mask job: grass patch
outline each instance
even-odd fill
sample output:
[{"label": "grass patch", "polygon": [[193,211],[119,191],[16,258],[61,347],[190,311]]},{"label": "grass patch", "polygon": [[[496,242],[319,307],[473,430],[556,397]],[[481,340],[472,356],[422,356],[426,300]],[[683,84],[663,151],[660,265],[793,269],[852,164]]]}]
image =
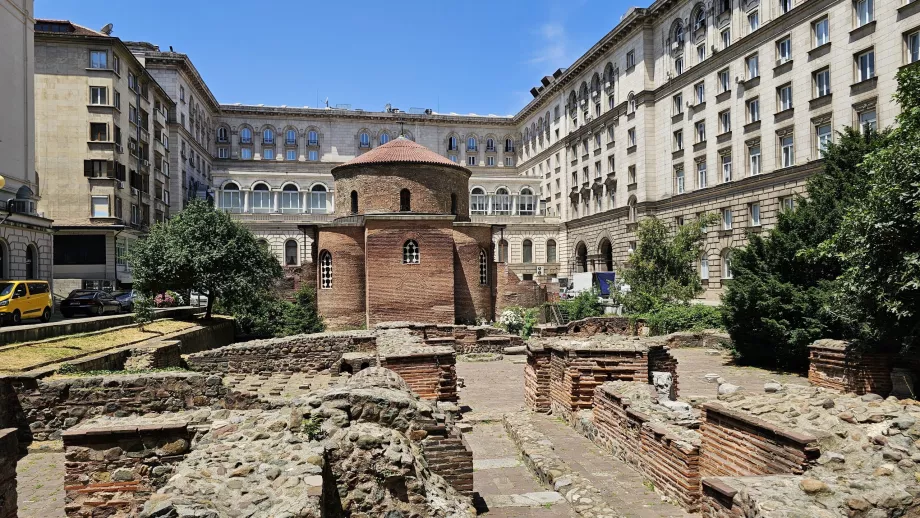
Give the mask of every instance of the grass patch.
[{"label": "grass patch", "polygon": [[77,371],[69,364],[65,364],[50,378],[54,379],[63,378],[86,377],[121,375],[148,374],[174,372],[193,372],[181,367],[171,367],[151,369],[125,370],[114,371],[110,370]]},{"label": "grass patch", "polygon": [[198,325],[197,323],[165,319],[155,321],[146,325],[143,331],[137,326],[127,327],[110,331],[72,335],[63,339],[57,338],[41,342],[7,346],[0,350],[0,372],[19,372],[64,360],[114,348],[184,330]]}]

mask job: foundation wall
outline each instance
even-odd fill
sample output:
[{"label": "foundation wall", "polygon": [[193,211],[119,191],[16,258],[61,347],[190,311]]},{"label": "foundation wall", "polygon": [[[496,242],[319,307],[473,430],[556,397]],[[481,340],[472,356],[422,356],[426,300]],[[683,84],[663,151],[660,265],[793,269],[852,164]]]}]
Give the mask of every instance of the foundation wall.
[{"label": "foundation wall", "polygon": [[[317,259],[321,260],[323,252],[330,252],[332,262],[332,288],[322,288],[321,282],[316,283],[321,287],[317,291],[317,309],[325,320],[328,329],[332,330],[364,327],[367,323],[366,306],[365,261],[365,229],[359,226],[324,227],[318,232]],[[322,272],[317,272],[318,278]]]},{"label": "foundation wall", "polygon": [[493,318],[491,287],[490,280],[487,276],[485,285],[480,282],[480,252],[484,253],[487,260],[487,271],[491,271],[492,255],[491,247],[492,231],[491,226],[455,226],[453,227],[454,255],[454,288],[455,318],[458,323],[474,324],[478,321],[487,321]]},{"label": "foundation wall", "polygon": [[412,392],[422,399],[449,402],[454,402],[458,400],[457,390],[456,361],[455,353],[449,354],[418,354],[403,356],[389,356],[380,358],[380,366],[392,370],[405,380]]},{"label": "foundation wall", "polygon": [[703,407],[703,417],[700,471],[702,477],[721,476],[733,477],[782,474],[801,474],[813,464],[821,454],[815,437],[808,434],[782,429],[762,420],[724,407],[716,403],[705,403]]},{"label": "foundation wall", "polygon": [[703,517],[708,518],[744,518],[746,515],[741,502],[734,502],[734,498],[737,493],[737,491],[720,481],[712,479],[702,479],[702,496],[700,510]]},{"label": "foundation wall", "polygon": [[535,350],[528,348],[527,353],[527,363],[524,370],[525,400],[528,408],[534,411],[547,412],[551,411],[550,390],[551,383],[550,366],[550,350],[541,349]]},{"label": "foundation wall", "polygon": [[525,281],[520,279],[507,263],[496,263],[495,272],[495,312],[494,319],[498,319],[502,312],[509,307],[515,307],[530,308],[539,306],[547,300],[546,290],[534,281]]},{"label": "foundation wall", "polygon": [[13,428],[0,429],[0,518],[14,518],[18,517],[17,504],[17,463],[19,456],[17,430]]},{"label": "foundation wall", "polygon": [[809,346],[809,365],[808,378],[810,383],[816,386],[837,390],[843,392],[852,392],[858,394],[874,393],[887,397],[892,391],[891,371],[893,364],[893,356],[886,354],[857,354],[849,351],[845,342],[832,341],[843,346],[834,347],[818,345],[823,341]]},{"label": "foundation wall", "polygon": [[184,459],[190,447],[192,436],[185,423],[149,426],[74,430],[63,433],[65,452],[65,513],[68,518],[82,518],[102,516],[116,518],[137,516],[152,493],[165,484],[173,474],[175,464]]},{"label": "foundation wall", "polygon": [[553,349],[550,358],[550,393],[551,411],[567,418],[571,413],[592,407],[595,388],[608,381],[634,381],[647,382],[649,375],[649,359],[644,353],[631,351],[566,350]]},{"label": "foundation wall", "polygon": [[635,333],[628,317],[613,316],[611,317],[591,317],[574,321],[558,326],[550,324],[542,325],[537,327],[534,334],[541,337],[569,336],[588,337],[600,334],[613,334],[633,337]]},{"label": "foundation wall", "polygon": [[459,492],[467,496],[473,493],[473,452],[459,431],[452,427],[452,431],[442,430],[435,430],[420,443],[429,467],[433,472],[440,475]]}]

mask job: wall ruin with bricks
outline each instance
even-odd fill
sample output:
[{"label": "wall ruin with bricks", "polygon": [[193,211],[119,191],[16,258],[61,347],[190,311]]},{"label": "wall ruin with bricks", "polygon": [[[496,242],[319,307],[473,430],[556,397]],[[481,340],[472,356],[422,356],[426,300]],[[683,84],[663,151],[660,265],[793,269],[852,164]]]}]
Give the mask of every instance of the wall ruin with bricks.
[{"label": "wall ruin with bricks", "polygon": [[185,458],[192,441],[192,434],[184,423],[139,426],[115,425],[110,427],[69,430],[63,434],[66,461],[64,480],[66,517],[71,518],[85,518],[103,516],[116,518],[137,516],[152,493],[164,485],[174,472],[174,466]]},{"label": "wall ruin with bricks", "polygon": [[610,316],[612,317],[590,317],[569,322],[564,325],[546,324],[535,327],[535,335],[541,337],[572,336],[570,337],[591,337],[599,334],[631,336],[635,335],[633,327],[628,317]]},{"label": "wall ruin with bricks", "polygon": [[849,343],[837,340],[819,340],[809,346],[809,364],[808,379],[813,385],[841,391],[859,394],[873,393],[885,396],[889,395],[892,389],[891,371],[894,359],[892,355],[881,353],[859,353],[850,349]]},{"label": "wall ruin with bricks", "polygon": [[[339,225],[332,227],[324,227],[318,234],[317,257],[319,261],[323,252],[327,251],[331,254],[332,268],[332,287],[327,289],[318,281],[317,300],[317,309],[324,319],[328,328],[332,330],[347,328],[358,328],[366,326],[365,241],[365,234],[363,226],[350,226]],[[319,277],[321,268],[317,267]]]},{"label": "wall ruin with bricks", "polygon": [[603,383],[614,380],[647,382],[649,377],[649,363],[647,354],[631,350],[581,350],[552,348],[550,359],[550,403],[552,412],[566,418],[579,410],[592,408],[595,388]]},{"label": "wall ruin with bricks", "polygon": [[401,329],[408,333],[422,339],[427,345],[440,345],[453,347],[457,354],[484,353],[502,353],[506,347],[523,346],[524,342],[520,336],[510,334],[500,329],[490,326],[476,326],[397,322],[393,322],[379,326],[389,329]]},{"label": "wall ruin with bricks", "polygon": [[380,366],[391,370],[400,376],[407,384],[413,393],[422,399],[435,401],[454,402],[458,400],[457,389],[456,362],[456,356],[454,351],[445,347],[430,347],[431,353],[397,353],[380,355]]},{"label": "wall ruin with bricks", "polygon": [[[492,271],[491,225],[455,223],[453,227],[454,255],[454,290],[455,318],[458,323],[475,324],[480,321],[491,321],[494,317],[492,298],[492,284],[488,274]],[[480,283],[480,252],[484,252],[488,262],[486,284]]]},{"label": "wall ruin with bricks", "polygon": [[13,428],[0,429],[0,518],[14,518],[18,517],[17,506],[17,464],[20,454],[18,445],[17,430]]},{"label": "wall ruin with bricks", "polygon": [[527,362],[524,369],[525,401],[528,408],[538,412],[547,412],[551,411],[550,390],[551,381],[550,368],[550,350],[543,347],[528,345],[527,352]]},{"label": "wall ruin with bricks", "polygon": [[520,279],[507,263],[501,262],[495,264],[494,272],[495,286],[495,317],[496,321],[507,307],[515,307],[530,308],[539,306],[547,301],[546,289],[533,280],[525,281]]},{"label": "wall ruin with bricks", "polygon": [[455,426],[436,426],[429,428],[428,435],[420,443],[429,467],[431,471],[443,477],[455,489],[462,494],[470,496],[473,492],[473,452],[460,432]]}]

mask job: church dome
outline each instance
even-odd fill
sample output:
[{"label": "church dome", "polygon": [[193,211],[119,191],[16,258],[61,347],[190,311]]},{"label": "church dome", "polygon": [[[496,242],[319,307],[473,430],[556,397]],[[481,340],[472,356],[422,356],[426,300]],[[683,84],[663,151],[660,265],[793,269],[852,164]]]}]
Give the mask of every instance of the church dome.
[{"label": "church dome", "polygon": [[333,174],[343,169],[357,166],[368,165],[393,164],[423,164],[453,167],[468,172],[469,170],[449,159],[430,150],[422,145],[400,136],[400,137],[363,154],[350,161],[340,165],[332,169]]}]

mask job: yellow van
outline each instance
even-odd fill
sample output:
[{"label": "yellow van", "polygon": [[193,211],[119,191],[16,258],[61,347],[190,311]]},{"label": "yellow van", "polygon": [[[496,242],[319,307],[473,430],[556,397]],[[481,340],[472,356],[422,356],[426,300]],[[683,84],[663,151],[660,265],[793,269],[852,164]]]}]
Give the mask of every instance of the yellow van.
[{"label": "yellow van", "polygon": [[43,322],[51,321],[52,295],[48,282],[37,280],[0,280],[0,319],[4,322],[11,322],[18,324],[24,319],[38,318]]}]

